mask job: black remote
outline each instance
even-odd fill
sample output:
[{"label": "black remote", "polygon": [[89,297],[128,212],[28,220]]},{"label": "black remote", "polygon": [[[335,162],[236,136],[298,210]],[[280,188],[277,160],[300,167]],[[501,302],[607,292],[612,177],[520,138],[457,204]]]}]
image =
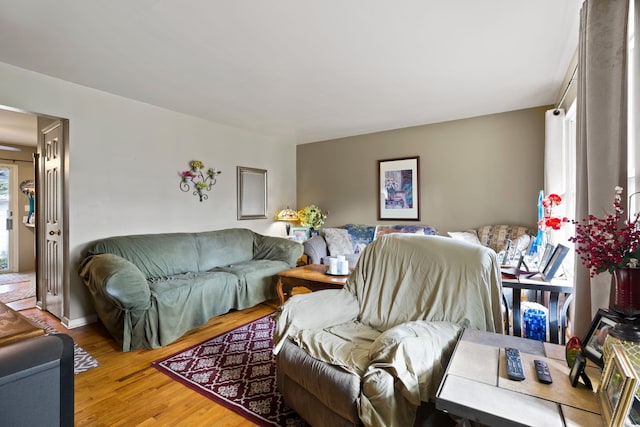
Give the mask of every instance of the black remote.
[{"label": "black remote", "polygon": [[551,384],[552,380],[548,366],[546,362],[541,360],[534,360],[535,367],[537,376],[539,381],[544,384]]},{"label": "black remote", "polygon": [[519,349],[506,347],[505,350],[506,360],[507,366],[506,364],[508,378],[512,380],[521,381],[525,379],[525,376],[521,359]]}]

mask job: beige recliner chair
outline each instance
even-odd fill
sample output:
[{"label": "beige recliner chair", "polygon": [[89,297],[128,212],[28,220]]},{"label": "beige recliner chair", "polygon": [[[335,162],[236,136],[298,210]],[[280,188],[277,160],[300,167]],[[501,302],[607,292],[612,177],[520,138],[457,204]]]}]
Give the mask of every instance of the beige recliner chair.
[{"label": "beige recliner chair", "polygon": [[495,252],[487,248],[443,237],[395,234],[382,237],[368,245],[361,255],[356,268],[342,290],[326,290],[292,297],[281,308],[277,316],[274,350],[277,362],[278,386],[286,402],[313,426],[414,426],[417,409],[423,403],[432,401],[462,327],[502,332],[500,271]]}]

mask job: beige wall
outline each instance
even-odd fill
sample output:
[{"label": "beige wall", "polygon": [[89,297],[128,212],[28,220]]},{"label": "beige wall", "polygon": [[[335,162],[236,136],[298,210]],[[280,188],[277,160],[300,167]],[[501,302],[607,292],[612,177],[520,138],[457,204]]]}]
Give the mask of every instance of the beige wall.
[{"label": "beige wall", "polygon": [[401,223],[401,221],[377,221],[377,160],[420,155],[420,195],[421,223],[433,226],[443,235],[448,231],[462,230],[488,224],[502,223],[535,226],[537,194],[543,185],[544,115],[547,106],[529,109],[333,140],[307,144],[297,146],[297,192],[298,208],[313,203],[330,212],[325,226],[336,226],[348,223]]}]

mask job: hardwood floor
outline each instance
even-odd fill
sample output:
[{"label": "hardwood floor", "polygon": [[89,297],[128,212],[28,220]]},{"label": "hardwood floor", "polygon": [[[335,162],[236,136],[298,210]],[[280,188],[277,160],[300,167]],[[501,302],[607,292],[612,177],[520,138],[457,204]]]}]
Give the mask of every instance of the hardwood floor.
[{"label": "hardwood floor", "polygon": [[[151,366],[152,361],[172,354],[229,330],[275,311],[277,304],[275,300],[251,308],[215,317],[206,324],[191,331],[177,341],[163,348],[152,350],[138,350],[124,353],[116,348],[116,344],[101,324],[94,324],[66,331],[78,344],[100,362],[101,366],[75,376],[75,426],[254,426],[255,424],[161,373]],[[56,318],[49,314],[34,308],[21,311],[24,315],[38,317],[59,330],[64,330]]]}]

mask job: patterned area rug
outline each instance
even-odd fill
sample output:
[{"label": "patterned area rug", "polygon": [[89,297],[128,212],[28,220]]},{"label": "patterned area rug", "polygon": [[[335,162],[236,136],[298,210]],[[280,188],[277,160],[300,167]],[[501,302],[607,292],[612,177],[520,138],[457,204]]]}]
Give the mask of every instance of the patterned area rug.
[{"label": "patterned area rug", "polygon": [[[74,341],[74,374],[78,374],[87,371],[100,365],[100,363],[83,349]],[[25,316],[33,323],[42,328],[49,334],[56,333],[65,333],[52,327],[40,319],[33,317]]]},{"label": "patterned area rug", "polygon": [[276,388],[276,362],[272,352],[273,342],[274,321],[268,315],[199,344],[172,356],[153,362],[154,367],[192,389],[262,426],[308,426],[291,408],[284,403],[282,396]]}]

